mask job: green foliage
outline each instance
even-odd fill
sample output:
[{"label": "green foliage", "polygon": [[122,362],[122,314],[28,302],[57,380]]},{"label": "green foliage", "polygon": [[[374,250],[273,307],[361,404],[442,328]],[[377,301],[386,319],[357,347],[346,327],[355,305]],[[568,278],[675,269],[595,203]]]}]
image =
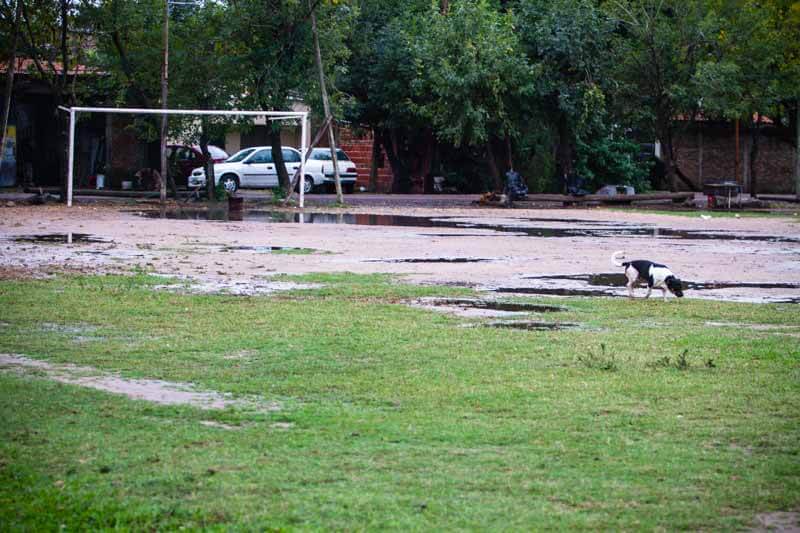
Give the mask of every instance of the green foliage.
[{"label": "green foliage", "polygon": [[409,37],[414,43],[411,48],[412,60],[417,69],[413,87],[412,111],[422,120],[431,123],[439,139],[458,147],[463,144],[470,146],[485,144],[492,135],[502,138],[517,132],[521,110],[526,99],[533,97],[536,72],[527,62],[521,51],[511,15],[499,13],[487,0],[481,0],[474,2],[455,2],[447,14],[442,14],[436,7],[410,21]]}]

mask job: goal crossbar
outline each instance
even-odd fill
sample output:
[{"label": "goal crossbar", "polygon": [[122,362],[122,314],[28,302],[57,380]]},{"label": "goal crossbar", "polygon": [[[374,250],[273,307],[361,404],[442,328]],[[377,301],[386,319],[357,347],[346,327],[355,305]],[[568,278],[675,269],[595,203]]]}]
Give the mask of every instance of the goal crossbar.
[{"label": "goal crossbar", "polygon": [[[304,177],[305,163],[305,157],[307,150],[307,144],[308,112],[304,111],[279,111],[229,110],[197,110],[175,109],[119,108],[97,107],[68,107],[59,106],[60,110],[70,113],[68,165],[67,188],[67,206],[71,208],[73,201],[74,160],[76,114],[82,112],[110,113],[121,114],[185,115],[246,116],[258,117],[262,116],[272,120],[301,120],[301,152],[300,175]],[[304,189],[300,186],[299,207],[304,207]]]}]

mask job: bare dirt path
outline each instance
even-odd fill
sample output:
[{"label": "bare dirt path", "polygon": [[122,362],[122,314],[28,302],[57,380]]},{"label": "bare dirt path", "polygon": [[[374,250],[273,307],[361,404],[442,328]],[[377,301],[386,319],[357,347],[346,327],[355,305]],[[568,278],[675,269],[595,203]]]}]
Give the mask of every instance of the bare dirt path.
[{"label": "bare dirt path", "polygon": [[[267,213],[268,207],[245,211],[241,221],[201,219],[205,214],[189,210],[180,215],[190,219],[150,218],[141,215],[146,211],[158,218],[158,210],[152,206],[91,204],[68,208],[59,205],[0,207],[0,269],[9,277],[61,270],[90,272],[127,271],[136,265],[165,275],[181,275],[210,284],[221,283],[229,288],[268,284],[271,275],[316,272],[394,273],[416,283],[462,284],[487,289],[546,289],[538,292],[558,293],[557,289],[596,290],[622,295],[624,291],[592,278],[544,279],[540,276],[582,275],[617,272],[608,259],[614,250],[625,250],[629,258],[646,258],[669,265],[682,279],[693,282],[686,296],[757,301],[800,300],[800,225],[795,218],[700,218],[604,209],[502,209],[470,207],[420,207],[397,198],[394,202],[338,208],[307,208],[301,218],[296,209],[279,214]],[[72,243],[38,242],[25,237],[72,233]],[[274,253],[276,247],[313,249],[311,254]],[[89,242],[82,242],[81,234],[89,234]]]}]

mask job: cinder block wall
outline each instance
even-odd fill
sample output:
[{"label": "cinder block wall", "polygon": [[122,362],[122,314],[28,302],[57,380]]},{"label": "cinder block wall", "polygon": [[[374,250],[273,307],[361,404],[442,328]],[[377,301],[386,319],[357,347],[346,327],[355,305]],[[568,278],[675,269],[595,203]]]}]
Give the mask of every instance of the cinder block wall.
[{"label": "cinder block wall", "polygon": [[[739,155],[739,173],[737,178],[735,171],[736,161],[735,128],[732,123],[700,122],[687,128],[677,139],[676,145],[678,154],[677,163],[682,172],[700,188],[704,182],[715,181],[737,181],[743,185],[745,192],[751,192],[750,159],[752,143],[752,132],[740,126]],[[794,192],[792,176],[793,148],[778,135],[774,127],[764,124],[759,140],[758,159],[755,167],[757,175],[757,192],[762,193],[787,194]]]},{"label": "cinder block wall", "polygon": [[[372,154],[374,139],[371,130],[357,133],[349,128],[343,127],[338,131],[339,145],[356,164],[358,174],[356,187],[369,187],[369,180],[372,162]],[[382,149],[378,164],[377,187],[375,192],[390,192],[393,178],[391,167],[384,151]]]}]

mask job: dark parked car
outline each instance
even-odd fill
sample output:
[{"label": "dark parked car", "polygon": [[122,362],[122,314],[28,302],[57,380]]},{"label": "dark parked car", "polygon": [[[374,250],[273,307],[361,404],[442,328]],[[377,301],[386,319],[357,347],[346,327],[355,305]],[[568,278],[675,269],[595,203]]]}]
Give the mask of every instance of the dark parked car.
[{"label": "dark parked car", "polygon": [[[178,187],[187,187],[188,179],[194,169],[205,165],[206,161],[199,146],[175,145],[167,145],[167,153],[168,165]],[[208,151],[214,163],[220,163],[229,158],[228,154],[222,149],[216,146],[208,145]]]}]

